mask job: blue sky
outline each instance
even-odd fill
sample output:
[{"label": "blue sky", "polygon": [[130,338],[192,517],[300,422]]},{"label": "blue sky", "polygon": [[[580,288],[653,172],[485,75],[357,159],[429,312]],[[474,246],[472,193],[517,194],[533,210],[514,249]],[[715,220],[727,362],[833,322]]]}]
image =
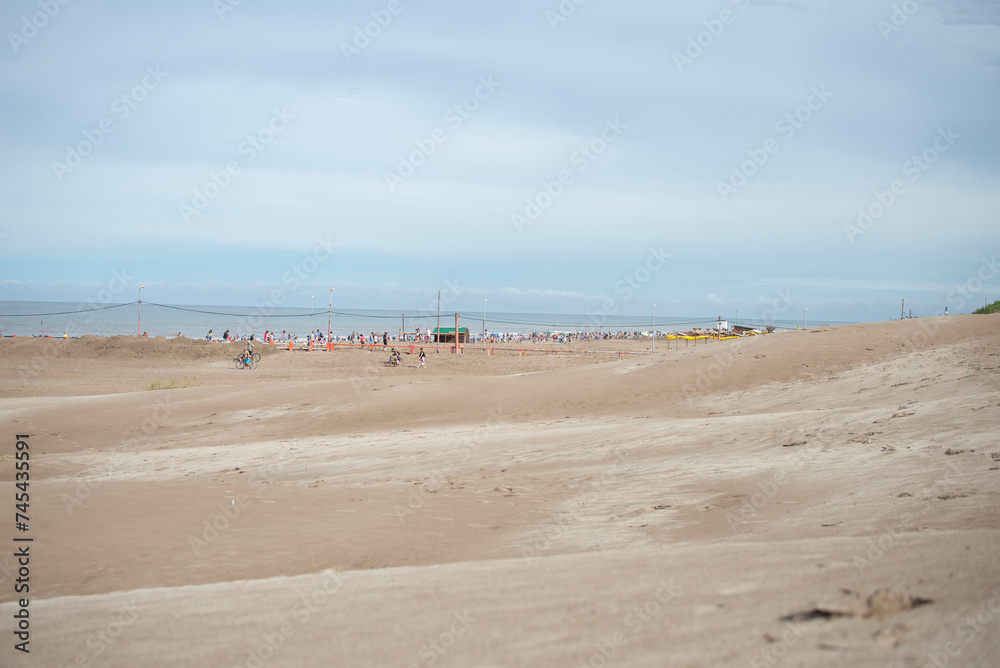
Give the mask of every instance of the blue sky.
[{"label": "blue sky", "polygon": [[334,288],[339,307],[424,309],[441,289],[457,292],[453,307],[475,312],[485,300],[505,311],[647,314],[653,306],[663,316],[760,317],[770,309],[793,320],[806,309],[817,322],[898,318],[900,298],[918,315],[966,312],[999,297],[1000,161],[1000,7],[984,0],[921,1],[726,0],[672,3],[646,1],[424,2],[381,0],[347,3],[185,0],[169,3],[14,0],[0,9],[0,299],[82,301],[114,286],[117,301],[145,300],[163,303],[253,304],[279,291],[284,305],[303,305]]}]

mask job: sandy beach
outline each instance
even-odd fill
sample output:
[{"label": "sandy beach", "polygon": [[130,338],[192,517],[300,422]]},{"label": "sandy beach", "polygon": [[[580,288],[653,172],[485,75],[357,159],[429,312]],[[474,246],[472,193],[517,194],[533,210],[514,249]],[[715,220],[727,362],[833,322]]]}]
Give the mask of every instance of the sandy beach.
[{"label": "sandy beach", "polygon": [[[386,368],[382,350],[291,351],[262,345],[259,369],[239,372],[231,362],[243,344],[130,338],[0,339],[0,414],[7,429],[0,444],[0,497],[7,510],[0,582],[3,666],[847,666],[994,666],[1000,656],[1000,315],[969,315],[828,327],[692,345],[628,341],[531,347],[549,352],[429,352],[425,370],[405,347],[402,368]],[[18,433],[30,447],[30,529],[20,532],[14,524]],[[20,597],[30,598],[30,655],[15,649]],[[30,593],[15,593],[20,547],[30,546]]]}]

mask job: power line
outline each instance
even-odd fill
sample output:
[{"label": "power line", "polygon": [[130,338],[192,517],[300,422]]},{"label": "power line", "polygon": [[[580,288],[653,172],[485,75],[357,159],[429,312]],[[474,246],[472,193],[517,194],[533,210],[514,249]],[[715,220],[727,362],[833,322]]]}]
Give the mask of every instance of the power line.
[{"label": "power line", "polygon": [[[539,313],[538,316],[551,316],[555,322],[526,321],[514,319],[488,318],[489,322],[501,325],[514,325],[537,328],[604,329],[643,329],[650,323],[642,321],[643,316],[619,316],[619,318],[632,318],[632,321],[614,320],[596,321],[591,316],[581,315],[579,320],[575,320],[573,314],[549,314]],[[269,314],[260,312],[252,313],[235,313],[168,305],[151,302],[142,302],[146,305],[179,311],[236,318],[280,318],[289,319],[310,317],[312,312]],[[381,314],[344,311],[332,311],[333,315],[367,320],[395,320],[403,317],[418,320],[434,319],[437,315],[421,311]],[[3,318],[28,317],[41,317],[63,315],[74,315],[135,305],[140,302],[133,302],[69,311],[23,314],[0,314]],[[706,325],[714,325],[716,321],[711,318],[664,317],[653,326],[673,327]],[[797,327],[798,320],[773,320],[763,321],[745,317],[741,322],[752,324]],[[458,312],[460,319],[480,321],[479,313]],[[855,324],[849,321],[823,321],[823,325]],[[573,318],[573,322],[563,322]]]},{"label": "power line", "polygon": [[155,306],[174,310],[232,317],[290,318],[303,317],[309,317],[311,314],[307,312],[299,314],[266,314],[256,313],[250,314],[221,312],[166,305],[149,302],[143,302],[149,306]]},{"label": "power line", "polygon": [[91,308],[92,309],[81,309],[73,311],[54,312],[48,313],[20,314],[0,314],[0,317],[38,317],[56,315],[73,315],[77,314],[111,309],[138,304],[138,302],[128,302],[130,303],[117,304],[108,306]]}]

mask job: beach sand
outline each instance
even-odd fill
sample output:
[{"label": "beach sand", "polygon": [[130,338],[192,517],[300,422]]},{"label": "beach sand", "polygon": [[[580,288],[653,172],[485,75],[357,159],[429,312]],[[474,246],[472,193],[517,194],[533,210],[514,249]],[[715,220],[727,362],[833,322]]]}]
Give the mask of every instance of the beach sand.
[{"label": "beach sand", "polygon": [[[683,345],[637,341],[538,346],[550,353],[429,352],[426,370],[406,353],[403,368],[385,368],[382,350],[293,351],[264,346],[258,370],[238,372],[231,362],[243,345],[160,339],[0,339],[0,500],[8,510],[0,568],[1,665],[8,666],[928,666],[995,666],[1000,654],[1000,315],[923,319],[818,328],[738,340]],[[14,650],[18,567],[13,538],[27,536],[30,542],[30,655]],[[30,531],[14,529],[15,434],[30,434]],[[146,391],[152,383],[192,386]]]}]

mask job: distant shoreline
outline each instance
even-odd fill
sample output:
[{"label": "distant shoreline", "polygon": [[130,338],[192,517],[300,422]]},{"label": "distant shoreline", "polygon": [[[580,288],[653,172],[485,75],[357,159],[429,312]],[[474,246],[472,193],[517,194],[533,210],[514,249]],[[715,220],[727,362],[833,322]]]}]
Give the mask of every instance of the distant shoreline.
[{"label": "distant shoreline", "polygon": [[[258,308],[243,306],[187,306],[159,305],[144,301],[140,310],[137,303],[94,305],[66,302],[0,301],[0,333],[22,336],[94,336],[139,335],[175,337],[179,331],[187,338],[204,338],[211,329],[217,337],[228,329],[235,335],[262,336],[265,331],[290,334],[303,341],[311,330],[326,335],[328,327],[335,336],[346,336],[354,332],[366,334],[387,332],[396,336],[404,326],[411,334],[417,326],[423,333],[438,326],[438,313],[367,309],[342,310],[316,309],[312,314],[300,308]],[[485,313],[485,331],[504,334],[543,332],[648,332],[653,322],[651,317],[623,315],[498,312]],[[714,329],[720,316],[708,317],[658,315],[655,320],[656,331],[664,333]],[[789,329],[801,328],[801,320],[721,317],[723,321],[750,327]],[[482,333],[484,322],[482,313],[459,311],[460,325],[475,335]],[[440,325],[453,328],[455,311],[441,310]],[[816,320],[811,326],[847,324]]]}]

